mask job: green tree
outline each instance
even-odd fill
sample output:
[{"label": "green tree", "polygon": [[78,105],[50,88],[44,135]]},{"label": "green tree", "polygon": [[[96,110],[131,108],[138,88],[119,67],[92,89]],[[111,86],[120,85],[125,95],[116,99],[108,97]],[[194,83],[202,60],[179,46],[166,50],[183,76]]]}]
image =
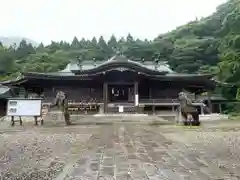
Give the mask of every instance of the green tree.
[{"label": "green tree", "polygon": [[71,44],[71,48],[74,49],[78,49],[82,46],[80,46],[80,42],[79,42],[77,37],[75,36],[73,39],[73,40]]},{"label": "green tree", "polygon": [[[34,48],[29,42],[29,44],[25,41],[27,40],[22,40],[17,48],[16,47],[15,54],[16,58],[19,59],[26,57],[30,54],[34,54],[36,52]],[[15,49],[14,47],[13,49]]]},{"label": "green tree", "polygon": [[39,72],[53,72],[63,69],[71,59],[78,57],[84,60],[91,60],[94,58],[97,60],[106,60],[116,52],[116,49],[121,51],[127,57],[137,61],[152,60],[167,61],[174,71],[185,73],[210,73],[214,74],[216,79],[232,84],[231,88],[222,88],[221,91],[227,98],[238,97],[237,91],[240,87],[240,83],[239,79],[240,75],[240,0],[230,0],[217,8],[216,12],[205,18],[197,19],[179,27],[167,33],[160,35],[153,40],[146,40],[135,39],[133,35],[129,34],[125,37],[122,37],[118,40],[113,34],[107,42],[106,42],[102,36],[97,41],[95,37],[91,40],[82,38],[80,42],[76,36],[70,44],[64,41],[56,42],[52,41],[49,45],[45,46],[41,43],[36,49],[24,40],[18,45],[13,45],[8,48],[4,48],[0,42],[0,65],[1,79],[7,78],[15,76],[20,72],[36,71]]},{"label": "green tree", "polygon": [[109,40],[108,42],[108,46],[112,49],[117,47],[118,45],[116,37],[113,35],[112,35]]},{"label": "green tree", "polygon": [[11,73],[14,69],[14,60],[13,56],[10,51],[6,48],[2,46],[0,48],[0,74],[3,75],[7,75],[11,74]]}]

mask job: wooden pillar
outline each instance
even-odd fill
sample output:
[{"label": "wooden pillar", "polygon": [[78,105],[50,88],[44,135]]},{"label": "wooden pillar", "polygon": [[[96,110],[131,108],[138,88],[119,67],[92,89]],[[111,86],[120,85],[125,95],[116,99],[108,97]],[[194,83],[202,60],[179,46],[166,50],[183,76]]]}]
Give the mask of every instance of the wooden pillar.
[{"label": "wooden pillar", "polygon": [[219,112],[221,115],[222,111],[222,107],[220,102],[219,104]]},{"label": "wooden pillar", "polygon": [[14,116],[11,116],[11,125],[14,126],[15,124]]},{"label": "wooden pillar", "polygon": [[195,92],[194,94],[194,101],[198,100],[197,99],[197,96]]},{"label": "wooden pillar", "polygon": [[207,93],[208,99],[208,107],[211,114],[212,112],[212,102],[211,101],[212,91],[209,90]]},{"label": "wooden pillar", "polygon": [[134,83],[134,93],[135,95],[138,94],[138,82],[136,80]]},{"label": "wooden pillar", "polygon": [[139,100],[138,87],[138,83],[136,80],[134,83],[134,97],[135,107],[135,111],[138,112]]},{"label": "wooden pillar", "polygon": [[152,102],[152,113],[155,114],[155,103],[153,99]]},{"label": "wooden pillar", "polygon": [[204,114],[203,105],[202,103],[200,107],[201,109],[201,115],[203,115]]},{"label": "wooden pillar", "polygon": [[149,89],[149,99],[152,99],[152,90],[150,86]]},{"label": "wooden pillar", "polygon": [[107,113],[108,101],[108,84],[105,82],[104,81],[103,88],[103,95],[104,109],[104,113]]},{"label": "wooden pillar", "polygon": [[182,124],[183,122],[182,112],[181,114],[182,110],[182,109],[181,105],[178,106],[178,110],[177,113],[178,111],[177,116],[177,123]]},{"label": "wooden pillar", "polygon": [[128,88],[128,102],[132,101],[131,100],[131,88]]},{"label": "wooden pillar", "polygon": [[37,127],[38,123],[38,119],[37,118],[39,117],[35,116],[34,117],[35,124]]},{"label": "wooden pillar", "polygon": [[24,88],[24,98],[28,98],[29,94],[28,96],[28,89],[26,88]]}]

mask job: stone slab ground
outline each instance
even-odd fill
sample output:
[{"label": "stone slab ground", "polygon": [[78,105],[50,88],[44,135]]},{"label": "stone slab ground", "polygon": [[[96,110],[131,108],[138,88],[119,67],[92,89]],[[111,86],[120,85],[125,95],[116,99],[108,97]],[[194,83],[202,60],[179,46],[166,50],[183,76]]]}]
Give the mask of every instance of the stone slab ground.
[{"label": "stone slab ground", "polygon": [[31,123],[24,123],[23,127],[18,126],[10,127],[9,123],[1,122],[0,127],[0,179],[48,180],[52,179],[61,180],[109,180],[113,179],[118,180],[162,180],[166,179],[173,180],[179,180],[183,179],[192,180],[220,180],[224,179],[234,180],[240,179],[240,153],[239,149],[240,145],[240,123],[236,122],[226,121],[204,124],[200,128],[192,127],[185,127],[170,125],[160,125],[156,126],[142,123],[118,123],[94,125],[78,125],[66,127],[61,123],[47,123],[42,127],[36,127]]}]

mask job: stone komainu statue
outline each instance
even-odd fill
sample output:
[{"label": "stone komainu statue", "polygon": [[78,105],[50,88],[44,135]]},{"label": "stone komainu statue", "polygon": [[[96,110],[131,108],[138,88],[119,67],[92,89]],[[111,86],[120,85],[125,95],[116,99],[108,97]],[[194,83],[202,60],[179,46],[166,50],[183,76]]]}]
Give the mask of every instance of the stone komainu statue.
[{"label": "stone komainu statue", "polygon": [[68,109],[68,101],[67,97],[65,93],[61,91],[59,91],[56,95],[56,96],[52,105],[53,106],[58,106],[59,109],[63,112],[66,125],[70,125],[71,124],[70,119],[70,115]]},{"label": "stone komainu statue", "polygon": [[200,125],[199,114],[199,113],[196,107],[193,106],[192,101],[187,95],[186,93],[182,92],[180,92],[179,95],[180,104],[180,108],[181,114],[184,119],[183,121],[184,125],[193,125],[198,126]]}]

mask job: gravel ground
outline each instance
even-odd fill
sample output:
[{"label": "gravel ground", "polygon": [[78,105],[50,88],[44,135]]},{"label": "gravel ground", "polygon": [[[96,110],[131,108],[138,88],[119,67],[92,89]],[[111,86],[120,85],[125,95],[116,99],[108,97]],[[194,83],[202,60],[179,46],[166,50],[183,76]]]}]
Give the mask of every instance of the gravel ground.
[{"label": "gravel ground", "polygon": [[44,179],[48,180],[52,179],[61,180],[85,179],[94,180],[104,179],[135,180],[143,179],[160,180],[164,179],[175,180],[187,179],[198,180],[225,179],[234,180],[240,179],[240,153],[239,149],[240,143],[240,122],[226,122],[220,122],[205,124],[200,128],[169,125],[160,125],[156,126],[144,124],[122,123],[95,125],[82,125],[65,127],[61,124],[46,124],[42,127],[34,127],[32,123],[24,123],[23,127],[18,126],[10,127],[5,122],[1,122],[0,127],[0,179],[6,179],[39,180]]}]

